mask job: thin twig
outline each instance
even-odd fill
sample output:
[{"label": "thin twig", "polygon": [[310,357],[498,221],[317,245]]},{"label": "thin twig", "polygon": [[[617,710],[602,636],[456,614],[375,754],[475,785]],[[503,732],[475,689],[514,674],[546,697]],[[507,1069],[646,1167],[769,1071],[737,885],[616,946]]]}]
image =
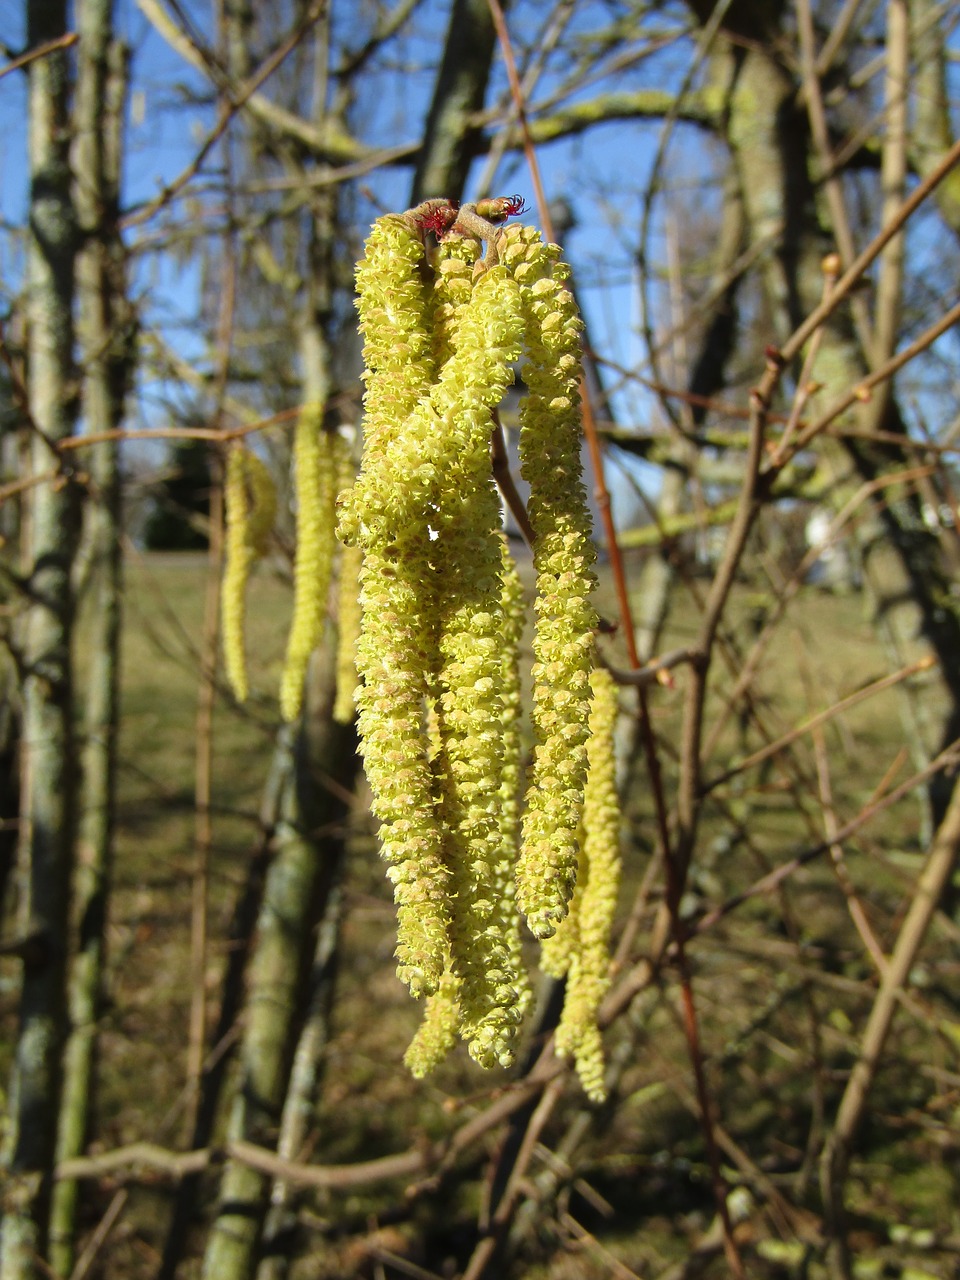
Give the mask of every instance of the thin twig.
[{"label": "thin twig", "polygon": [[607,667],[617,684],[628,687],[648,687],[655,684],[663,684],[665,673],[682,664],[696,665],[703,663],[705,656],[704,651],[695,645],[676,649],[654,658],[638,670],[628,670],[612,667]]},{"label": "thin twig", "polygon": [[192,160],[172,182],[164,187],[154,199],[124,219],[124,227],[130,227],[148,221],[168,203],[196,174],[213,148],[226,131],[232,119],[282,64],[290,53],[298,46],[306,32],[318,21],[326,7],[326,0],[319,0],[307,12],[294,30],[266,60],[260,69],[220,106],[217,122],[209,133]]},{"label": "thin twig", "polygon": [[44,43],[29,50],[12,60],[0,69],[0,79],[13,71],[20,69],[36,60],[50,55],[58,50],[69,48],[80,38],[77,32],[69,32],[63,36]]},{"label": "thin twig", "polygon": [[926,655],[920,659],[871,683],[798,725],[775,741],[766,745],[730,767],[703,785],[701,794],[706,795],[732,778],[778,754],[800,738],[818,728],[861,702],[922,672],[930,670],[936,663],[932,655]]},{"label": "thin twig", "polygon": [[838,824],[834,805],[826,744],[822,726],[818,725],[812,731],[820,799],[820,805],[827,837],[832,841],[829,851],[837,879],[846,900],[849,914],[878,973],[883,974],[886,968],[886,960],[881,947],[871,927],[863,905],[858,896],[847,866],[842,844],[836,838]]},{"label": "thin twig", "polygon": [[854,404],[869,401],[871,388],[884,382],[960,321],[960,303],[957,303],[939,320],[925,330],[907,347],[878,367],[849,391],[843,394],[816,419],[804,428],[795,439],[793,448],[788,456],[792,456],[804,449],[840,415]]},{"label": "thin twig", "polygon": [[876,996],[862,1039],[859,1055],[847,1083],[832,1133],[824,1149],[821,1162],[821,1195],[835,1239],[839,1239],[843,1228],[843,1186],[849,1161],[851,1145],[864,1113],[868,1096],[880,1064],[901,992],[908,985],[910,973],[934,913],[960,854],[960,787],[955,787],[948,810],[934,840]]},{"label": "thin twig", "polygon": [[[855,256],[855,244],[849,218],[841,175],[834,164],[825,107],[816,68],[817,57],[814,45],[814,25],[810,0],[797,0],[797,20],[800,43],[804,93],[810,125],[830,213],[831,225],[844,269],[850,266]],[[860,294],[854,294],[851,303],[857,334],[868,365],[873,365],[874,340],[865,298]]]}]

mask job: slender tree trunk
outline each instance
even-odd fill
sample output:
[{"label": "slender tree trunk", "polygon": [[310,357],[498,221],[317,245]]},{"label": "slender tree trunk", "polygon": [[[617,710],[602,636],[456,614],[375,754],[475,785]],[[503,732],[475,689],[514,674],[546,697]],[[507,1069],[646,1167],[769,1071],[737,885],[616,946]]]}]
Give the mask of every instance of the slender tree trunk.
[{"label": "slender tree trunk", "polygon": [[[65,1060],[57,1160],[81,1155],[86,1140],[93,1087],[97,1024],[102,1004],[106,919],[114,840],[122,578],[119,443],[112,439],[93,446],[89,460],[93,491],[87,507],[87,538],[91,573],[90,662],[87,674],[79,852],[76,889],[80,936],[69,988],[70,1035]],[[76,10],[80,37],[75,119],[76,204],[86,243],[77,260],[78,330],[84,362],[82,389],[85,425],[89,433],[108,432],[121,424],[132,356],[130,327],[124,301],[123,254],[117,229],[122,118],[126,79],[126,51],[112,39],[112,0],[85,0]],[[55,1186],[51,1219],[51,1263],[56,1274],[67,1276],[72,1271],[78,1185],[64,1180]]]},{"label": "slender tree trunk", "polygon": [[[342,908],[342,893],[338,882],[327,897],[319,926],[311,975],[308,1011],[295,1052],[289,1087],[284,1104],[277,1147],[278,1156],[293,1161],[302,1158],[321,1085],[322,1065],[330,1034],[330,1021],[336,993]],[[273,1185],[264,1233],[265,1255],[257,1271],[257,1280],[287,1280],[292,1260],[290,1245],[295,1237],[297,1222],[297,1200],[290,1185],[280,1180]]]},{"label": "slender tree trunk", "polygon": [[[287,1091],[294,1048],[302,1019],[312,950],[311,937],[332,889],[342,850],[342,836],[338,828],[345,818],[344,791],[351,786],[355,767],[354,729],[334,723],[331,715],[335,688],[334,663],[328,649],[320,651],[326,659],[315,686],[322,705],[310,707],[298,740],[285,728],[277,748],[287,756],[280,822],[274,837],[275,858],[268,874],[255,954],[251,963],[245,1032],[240,1058],[240,1075],[229,1124],[229,1137],[274,1146]],[[220,1207],[208,1243],[202,1271],[205,1280],[249,1280],[254,1275],[270,1180],[259,1172],[230,1161],[221,1180]]]},{"label": "slender tree trunk", "polygon": [[[20,860],[17,877],[20,928],[25,940],[19,1029],[9,1104],[4,1218],[0,1238],[0,1276],[5,1280],[27,1280],[40,1274],[39,1261],[45,1255],[65,1030],[65,983],[73,834],[75,780],[70,651],[72,616],[70,569],[77,533],[77,492],[69,477],[34,488],[24,546],[25,615],[19,654],[23,673],[23,722]],[[75,399],[71,385],[73,272],[76,236],[68,155],[68,62],[62,50],[34,60],[29,67],[30,234],[28,240],[28,389],[31,420],[30,464],[35,475],[58,469],[55,445],[72,433]],[[55,39],[66,32],[65,0],[31,0],[27,7],[29,48]]]}]

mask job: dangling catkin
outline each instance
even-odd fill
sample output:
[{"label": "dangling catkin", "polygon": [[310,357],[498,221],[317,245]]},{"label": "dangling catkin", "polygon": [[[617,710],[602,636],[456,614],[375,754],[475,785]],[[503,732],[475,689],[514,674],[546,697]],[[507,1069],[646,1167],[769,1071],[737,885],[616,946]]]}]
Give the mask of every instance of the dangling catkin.
[{"label": "dangling catkin", "polygon": [[518,875],[518,901],[532,932],[539,938],[549,937],[566,914],[576,880],[578,854],[577,833],[580,822],[585,774],[593,640],[596,614],[588,598],[596,582],[592,570],[595,557],[585,493],[581,479],[579,398],[581,326],[572,294],[563,285],[567,272],[556,246],[543,244],[535,230],[517,225],[501,235],[500,258],[521,287],[529,361],[521,372],[529,390],[520,407],[521,473],[531,488],[528,512],[535,537],[534,560],[537,578],[533,712],[536,739],[533,772],[528,792]]},{"label": "dangling catkin", "polygon": [[294,567],[294,604],[285,662],[281,679],[280,702],[282,717],[290,723],[300,714],[304,682],[309,659],[322,635],[332,569],[336,519],[335,506],[337,473],[336,434],[322,430],[322,407],[318,405],[304,406],[297,424],[294,441],[294,482],[296,501],[296,547]]},{"label": "dangling catkin", "polygon": [[356,544],[364,555],[360,572],[361,631],[355,659],[361,682],[357,692],[358,726],[374,812],[380,823],[380,845],[394,889],[398,917],[397,972],[417,996],[437,991],[449,952],[451,898],[450,875],[436,812],[436,781],[423,724],[424,706],[439,667],[438,628],[430,536],[426,518],[430,492],[437,486],[422,421],[412,412],[432,387],[435,371],[432,330],[434,305],[421,272],[425,253],[417,231],[401,217],[386,217],[376,221],[357,272],[358,302],[366,368],[364,447],[360,475],[341,505],[340,532],[344,542]]},{"label": "dangling catkin", "polygon": [[609,946],[620,881],[620,810],[616,784],[615,733],[619,694],[611,674],[598,667],[591,675],[594,698],[591,710],[588,746],[588,773],[584,801],[581,862],[584,881],[577,886],[575,921],[565,921],[560,932],[574,922],[576,939],[569,955],[565,1004],[556,1037],[557,1052],[563,1055],[573,1054],[583,1089],[593,1101],[605,1100],[603,1050],[596,1017],[609,985],[610,956]]}]

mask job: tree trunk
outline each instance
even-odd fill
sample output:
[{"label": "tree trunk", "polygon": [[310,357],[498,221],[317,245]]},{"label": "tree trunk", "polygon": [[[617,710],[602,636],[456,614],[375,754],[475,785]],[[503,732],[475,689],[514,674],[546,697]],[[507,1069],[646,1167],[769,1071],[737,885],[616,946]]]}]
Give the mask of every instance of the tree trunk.
[{"label": "tree trunk", "polygon": [[443,56],[427,121],[422,151],[414,177],[411,205],[430,197],[458,198],[465,185],[472,157],[470,143],[474,131],[468,122],[483,106],[496,43],[496,36],[487,0],[454,0]]},{"label": "tree trunk", "polygon": [[[284,1104],[277,1147],[279,1157],[293,1161],[301,1159],[320,1089],[323,1062],[330,1035],[330,1024],[337,984],[340,932],[343,905],[340,884],[335,883],[325,902],[324,913],[317,930],[317,940],[310,980],[308,1011],[295,1052],[289,1087]],[[265,1255],[257,1271],[257,1280],[287,1280],[292,1260],[289,1244],[295,1239],[297,1222],[297,1200],[289,1184],[279,1180],[272,1186],[264,1233]]]},{"label": "tree trunk", "polygon": [[[89,466],[94,489],[87,507],[87,542],[90,570],[90,663],[87,676],[76,912],[79,919],[79,941],[69,988],[70,1035],[65,1060],[57,1160],[80,1156],[86,1141],[93,1085],[97,1022],[100,1014],[105,957],[105,929],[114,840],[122,579],[119,441],[107,440],[92,447]],[[85,0],[76,10],[80,37],[76,103],[76,204],[86,243],[77,259],[78,331],[85,366],[82,387],[85,425],[89,433],[107,432],[120,426],[133,355],[124,297],[122,245],[118,233],[119,168],[126,75],[126,51],[112,40],[112,0]],[[62,1181],[55,1186],[51,1219],[51,1263],[56,1274],[68,1276],[73,1268],[77,1183]]]},{"label": "tree trunk", "polygon": [[[73,836],[75,777],[70,651],[73,610],[70,573],[77,532],[77,491],[68,474],[38,486],[33,491],[23,544],[25,609],[19,645],[23,679],[23,719],[21,823],[17,879],[19,922],[24,941],[20,1023],[9,1103],[4,1219],[0,1236],[1,1280],[33,1280],[46,1252],[51,1183],[61,1082],[61,1058],[65,1033],[65,983]],[[61,49],[29,63],[30,233],[28,239],[28,393],[31,422],[30,465],[34,476],[58,470],[57,442],[71,435],[76,400],[71,386],[73,273],[76,235],[68,158],[67,55]],[[65,0],[31,0],[27,7],[29,48],[54,40],[67,32]]]},{"label": "tree trunk", "polygon": [[[332,721],[336,667],[328,650],[325,664],[316,682],[319,705],[313,704],[296,743],[289,728],[283,731],[277,749],[287,756],[281,819],[274,839],[275,859],[269,871],[259,922],[256,952],[251,963],[245,1032],[241,1050],[240,1075],[229,1124],[229,1137],[274,1146],[287,1090],[294,1048],[301,1023],[312,949],[310,942],[332,888],[343,848],[339,827],[345,816],[344,793],[351,786],[355,767],[354,730]],[[270,1183],[264,1174],[230,1161],[221,1180],[220,1208],[208,1242],[202,1273],[206,1280],[249,1280],[255,1273],[258,1246]]]}]

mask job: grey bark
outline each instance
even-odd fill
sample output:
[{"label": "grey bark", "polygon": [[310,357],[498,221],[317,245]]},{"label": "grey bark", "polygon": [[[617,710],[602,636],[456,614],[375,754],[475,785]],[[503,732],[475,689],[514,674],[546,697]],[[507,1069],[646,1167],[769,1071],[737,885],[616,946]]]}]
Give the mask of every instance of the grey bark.
[{"label": "grey bark", "polygon": [[[0,1233],[0,1276],[5,1280],[33,1280],[46,1253],[51,1180],[61,1084],[61,1057],[66,1027],[65,976],[74,826],[75,750],[72,721],[70,642],[73,614],[70,573],[77,532],[77,490],[67,476],[62,484],[41,485],[34,489],[23,543],[25,612],[18,646],[23,682],[23,720],[21,821],[17,888],[20,931],[31,942],[24,952],[19,1027],[9,1101],[3,1224]],[[68,55],[60,50],[29,64],[29,163],[31,180],[28,247],[28,391],[31,420],[30,467],[37,474],[58,468],[57,443],[72,432],[75,406],[71,380],[73,276],[76,232],[68,157]],[[31,0],[27,7],[28,48],[53,40],[66,32],[66,7],[63,0]]]},{"label": "grey bark", "polygon": [[[342,893],[339,884],[335,884],[325,903],[324,914],[317,931],[317,941],[311,974],[308,1010],[295,1052],[289,1087],[284,1104],[277,1147],[278,1156],[293,1161],[300,1159],[309,1133],[321,1084],[324,1055],[329,1041],[331,1019],[336,991],[342,906]],[[287,1280],[292,1260],[291,1243],[296,1233],[298,1219],[296,1198],[289,1184],[279,1181],[274,1183],[270,1196],[270,1208],[265,1221],[263,1258],[257,1271],[257,1280]]]},{"label": "grey bark", "polygon": [[[69,985],[70,1034],[66,1050],[57,1161],[81,1155],[86,1141],[94,1080],[97,1026],[102,1004],[106,947],[105,930],[115,827],[122,573],[119,441],[109,440],[92,446],[88,464],[94,489],[86,506],[90,607],[90,659],[85,689],[83,770],[76,891],[79,937]],[[85,424],[89,433],[108,432],[120,426],[133,357],[131,327],[124,297],[123,250],[117,230],[122,122],[126,75],[126,51],[112,39],[112,0],[85,0],[76,10],[80,37],[75,115],[76,208],[86,242],[77,259],[78,331],[84,363],[82,390]],[[51,1218],[51,1263],[56,1274],[69,1275],[73,1267],[78,1185],[63,1180],[55,1185]]]}]

